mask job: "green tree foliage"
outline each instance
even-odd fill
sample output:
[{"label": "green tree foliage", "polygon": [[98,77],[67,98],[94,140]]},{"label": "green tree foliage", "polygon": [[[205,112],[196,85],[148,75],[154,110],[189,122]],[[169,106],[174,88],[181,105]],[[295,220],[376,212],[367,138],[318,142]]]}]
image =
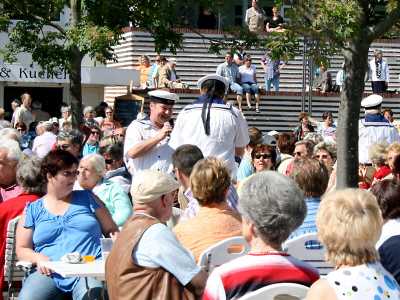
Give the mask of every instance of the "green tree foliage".
[{"label": "green tree foliage", "polygon": [[[337,133],[338,153],[338,167],[337,184],[338,188],[355,187],[358,183],[358,139],[353,138],[358,136],[358,121],[360,110],[360,105],[365,85],[365,74],[368,70],[368,51],[373,41],[383,37],[397,34],[396,24],[400,18],[400,0],[321,0],[317,1],[311,0],[294,0],[286,3],[292,7],[290,17],[291,21],[288,30],[298,35],[313,41],[314,46],[310,51],[310,55],[316,62],[325,61],[335,53],[340,53],[344,56],[346,77],[341,97],[341,102],[339,112],[339,125]],[[368,149],[361,149],[362,152]]]},{"label": "green tree foliage", "polygon": [[[182,45],[182,35],[172,30],[175,21],[173,13],[175,2],[159,0],[122,0],[118,1],[98,0],[0,0],[0,30],[8,32],[9,43],[1,50],[0,54],[5,61],[14,62],[18,53],[24,52],[31,53],[32,59],[36,62],[45,70],[50,73],[60,68],[67,70],[70,75],[70,87],[72,98],[73,121],[78,125],[81,120],[82,103],[80,70],[82,58],[86,55],[104,64],[107,60],[115,59],[112,49],[120,40],[123,28],[129,25],[130,20],[135,27],[139,27],[149,31],[155,39],[156,51],[168,49],[173,52]],[[70,8],[69,23],[61,24],[57,20],[61,13],[65,13],[64,7]],[[16,22],[10,21],[17,18]]]}]

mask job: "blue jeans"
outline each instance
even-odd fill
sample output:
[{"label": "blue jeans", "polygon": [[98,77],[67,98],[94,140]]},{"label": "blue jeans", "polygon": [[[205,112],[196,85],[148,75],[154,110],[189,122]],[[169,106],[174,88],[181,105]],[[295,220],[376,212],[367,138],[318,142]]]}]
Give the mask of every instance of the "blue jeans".
[{"label": "blue jeans", "polygon": [[24,282],[20,294],[19,292],[18,300],[62,300],[66,294],[72,294],[72,300],[101,299],[103,287],[103,284],[99,281],[93,278],[80,278],[71,293],[66,293],[57,288],[52,278],[35,271],[29,275]]},{"label": "blue jeans", "polygon": [[255,83],[250,84],[248,83],[243,83],[242,86],[243,90],[245,93],[258,94],[258,85]]},{"label": "blue jeans", "polygon": [[269,92],[271,87],[271,83],[273,85],[275,92],[279,92],[279,85],[280,83],[279,76],[274,76],[273,78],[268,80],[266,78],[265,81],[265,88],[267,92]]},{"label": "blue jeans", "polygon": [[231,83],[230,84],[230,89],[238,95],[243,95],[243,88],[237,83],[233,82]]}]

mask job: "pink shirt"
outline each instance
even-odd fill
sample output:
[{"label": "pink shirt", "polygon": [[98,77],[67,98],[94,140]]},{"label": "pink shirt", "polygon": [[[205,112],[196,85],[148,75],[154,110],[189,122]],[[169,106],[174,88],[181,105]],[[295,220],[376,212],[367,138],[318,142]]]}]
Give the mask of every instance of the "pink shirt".
[{"label": "pink shirt", "polygon": [[16,197],[20,195],[23,191],[21,187],[19,185],[15,184],[11,186],[4,189],[5,188],[0,188],[0,203]]}]

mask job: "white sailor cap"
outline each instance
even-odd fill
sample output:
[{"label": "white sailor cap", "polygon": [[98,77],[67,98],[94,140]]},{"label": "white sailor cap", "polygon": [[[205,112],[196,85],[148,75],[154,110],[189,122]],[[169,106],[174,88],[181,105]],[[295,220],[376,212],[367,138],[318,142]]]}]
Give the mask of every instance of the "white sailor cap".
[{"label": "white sailor cap", "polygon": [[383,101],[383,97],[379,95],[375,94],[373,94],[365,98],[361,101],[361,106],[367,109],[370,108],[376,107],[380,105],[381,105],[382,101]]},{"label": "white sailor cap", "polygon": [[148,92],[149,97],[150,95],[150,101],[153,102],[161,103],[169,105],[173,105],[175,102],[179,100],[179,96],[177,94],[168,92],[169,91],[163,90],[155,90]]},{"label": "white sailor cap", "polygon": [[274,130],[270,131],[267,133],[267,135],[272,136],[278,135],[280,133],[278,131]]},{"label": "white sailor cap", "polygon": [[263,134],[262,140],[260,144],[264,145],[273,146],[277,146],[277,142],[274,136],[273,136],[266,134],[264,136]]},{"label": "white sailor cap", "polygon": [[173,64],[177,64],[177,59],[175,58],[169,58],[168,61],[169,62]]},{"label": "white sailor cap", "polygon": [[207,80],[216,80],[222,82],[225,86],[225,92],[228,90],[229,86],[229,82],[223,77],[219,75],[215,74],[209,74],[211,75],[207,75],[200,78],[197,83],[198,87],[201,88],[202,84]]}]

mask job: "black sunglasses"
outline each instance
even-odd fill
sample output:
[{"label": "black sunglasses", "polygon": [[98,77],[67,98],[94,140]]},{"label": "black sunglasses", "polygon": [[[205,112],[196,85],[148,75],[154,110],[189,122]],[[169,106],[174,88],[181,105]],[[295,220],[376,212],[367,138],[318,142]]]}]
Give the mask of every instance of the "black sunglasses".
[{"label": "black sunglasses", "polygon": [[264,159],[268,159],[272,158],[272,155],[271,154],[263,153],[257,153],[256,155],[255,153],[255,158],[258,159],[262,158]]},{"label": "black sunglasses", "polygon": [[111,164],[115,161],[113,159],[105,159],[105,164]]},{"label": "black sunglasses", "polygon": [[60,150],[66,150],[71,146],[68,144],[61,144],[63,145],[59,145],[56,147]]}]

